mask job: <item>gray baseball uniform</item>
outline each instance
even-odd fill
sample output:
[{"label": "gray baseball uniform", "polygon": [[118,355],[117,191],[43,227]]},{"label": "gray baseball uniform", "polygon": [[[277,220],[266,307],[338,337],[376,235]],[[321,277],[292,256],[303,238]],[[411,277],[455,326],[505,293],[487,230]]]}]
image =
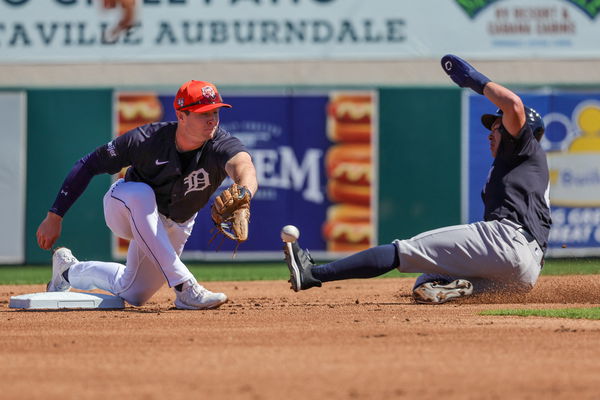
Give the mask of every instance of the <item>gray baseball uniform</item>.
[{"label": "gray baseball uniform", "polygon": [[[525,124],[516,139],[501,127],[502,139],[482,194],[485,207],[484,221],[432,230],[406,240],[395,240],[391,245],[381,245],[330,263],[319,265],[311,265],[297,245],[287,247],[286,257],[298,291],[319,285],[323,282],[354,278],[367,278],[380,275],[394,268],[402,272],[419,272],[424,273],[416,280],[415,288],[425,282],[437,280],[450,281],[461,277],[470,280],[477,291],[496,290],[510,288],[514,290],[529,290],[535,284],[543,264],[543,256],[551,223],[548,200],[549,175],[545,154],[533,134],[529,124]],[[303,267],[301,276],[299,266]]]},{"label": "gray baseball uniform", "polygon": [[[284,253],[290,274],[291,288],[296,291],[318,286],[323,282],[354,278],[367,278],[377,276],[396,268],[403,272],[423,272],[417,280],[412,294],[417,302],[442,303],[450,299],[470,295],[474,286],[477,291],[505,289],[530,290],[537,280],[541,269],[551,224],[549,200],[549,172],[545,154],[539,143],[545,129],[541,116],[534,110],[523,105],[518,96],[492,81],[459,57],[447,54],[441,60],[441,65],[452,80],[461,87],[468,87],[480,94],[484,94],[492,103],[503,106],[493,114],[482,115],[482,124],[489,130],[490,150],[494,160],[482,193],[485,212],[483,221],[471,224],[454,226],[429,231],[406,240],[395,240],[392,244],[377,246],[330,263],[316,265],[306,251],[302,250],[297,241],[284,244]],[[506,131],[505,122],[511,131]]]},{"label": "gray baseball uniform", "polygon": [[533,135],[530,127],[526,123],[516,139],[501,128],[502,140],[482,193],[485,208],[484,221],[472,224],[449,227],[423,233],[408,240],[398,240],[394,242],[398,249],[400,265],[398,269],[403,272],[425,272],[417,281],[415,287],[426,281],[439,279],[452,280],[458,278],[466,278],[472,281],[476,290],[500,289],[510,286],[516,289],[530,290],[537,280],[543,261],[543,254],[546,248],[551,223],[549,207],[549,175],[545,153]]}]

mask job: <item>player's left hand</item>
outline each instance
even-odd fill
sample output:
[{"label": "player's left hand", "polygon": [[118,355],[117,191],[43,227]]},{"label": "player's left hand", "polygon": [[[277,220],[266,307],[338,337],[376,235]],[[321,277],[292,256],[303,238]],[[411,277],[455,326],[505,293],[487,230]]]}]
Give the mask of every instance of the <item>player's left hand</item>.
[{"label": "player's left hand", "polygon": [[249,190],[245,187],[234,183],[217,196],[211,208],[211,217],[218,231],[228,238],[236,241],[239,243],[246,241],[248,237],[248,227],[250,215],[250,206],[251,194]]},{"label": "player's left hand", "polygon": [[448,54],[441,58],[441,64],[444,70],[457,85],[464,88],[470,88],[479,94],[483,94],[484,87],[491,80],[479,72],[471,65],[460,57],[450,54]]}]

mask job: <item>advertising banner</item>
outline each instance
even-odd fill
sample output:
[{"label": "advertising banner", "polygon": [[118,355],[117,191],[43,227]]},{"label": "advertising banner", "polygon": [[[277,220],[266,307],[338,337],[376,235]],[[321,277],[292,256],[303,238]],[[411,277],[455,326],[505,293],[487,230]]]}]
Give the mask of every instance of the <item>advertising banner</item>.
[{"label": "advertising banner", "polygon": [[[600,255],[600,92],[575,93],[555,91],[537,93],[520,93],[525,104],[537,110],[543,117],[546,127],[546,133],[541,143],[547,154],[550,173],[550,199],[553,224],[549,239],[549,256],[581,256]],[[483,207],[480,195],[488,172],[493,160],[489,152],[487,132],[480,122],[480,116],[485,113],[493,112],[494,108],[485,97],[465,93],[465,101],[467,108],[467,119],[464,124],[465,146],[464,173],[465,178],[464,215],[468,222],[481,220],[483,215]]]},{"label": "advertising banner", "polygon": [[416,1],[376,0],[372,1],[352,0],[138,0],[134,27],[114,39],[109,33],[120,17],[120,9],[106,10],[101,8],[102,0],[0,0],[0,63],[37,62],[149,61],[153,62],[207,60],[318,60],[329,59],[388,60],[408,58],[438,58],[445,53],[459,51],[469,59],[483,58],[506,59],[539,57],[562,58],[600,58],[597,42],[600,32],[597,1],[587,0],[422,0]]},{"label": "advertising banner", "polygon": [[[283,226],[291,224],[300,228],[302,246],[309,248],[317,258],[333,258],[339,253],[362,250],[375,243],[371,202],[374,192],[373,187],[372,139],[374,135],[373,112],[376,100],[373,91],[355,92],[225,94],[224,99],[234,108],[222,110],[220,114],[222,127],[239,138],[251,153],[257,172],[259,188],[252,201],[249,240],[237,248],[236,260],[249,260],[282,259],[280,231]],[[122,92],[116,94],[118,126],[117,131],[121,134],[139,125],[151,122],[176,120],[173,104],[174,96],[149,93],[134,93]],[[217,237],[213,240],[213,224],[210,217],[211,200],[198,214],[193,232],[186,245],[183,258],[217,260],[230,260],[236,243]],[[115,237],[114,256],[123,258],[128,243]],[[217,194],[232,183],[229,178],[217,190]]]}]

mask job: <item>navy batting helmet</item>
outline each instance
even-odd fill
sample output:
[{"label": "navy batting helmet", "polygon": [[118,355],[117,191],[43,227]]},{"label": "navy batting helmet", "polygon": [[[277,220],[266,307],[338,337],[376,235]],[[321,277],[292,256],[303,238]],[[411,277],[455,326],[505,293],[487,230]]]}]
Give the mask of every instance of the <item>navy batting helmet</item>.
[{"label": "navy batting helmet", "polygon": [[[536,140],[540,141],[545,131],[545,126],[542,118],[538,112],[531,108],[525,106],[526,123],[528,124],[531,129]],[[482,115],[481,120],[482,123],[487,129],[491,130],[491,127],[496,119],[503,115],[502,109],[498,109],[494,114],[486,114]]]}]

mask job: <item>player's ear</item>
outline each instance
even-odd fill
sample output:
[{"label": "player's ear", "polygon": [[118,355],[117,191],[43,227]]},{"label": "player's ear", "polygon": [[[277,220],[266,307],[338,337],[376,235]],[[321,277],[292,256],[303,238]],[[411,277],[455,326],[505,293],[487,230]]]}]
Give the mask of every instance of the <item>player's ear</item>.
[{"label": "player's ear", "polygon": [[178,122],[182,122],[184,119],[184,114],[185,116],[184,112],[178,111],[176,111],[176,114]]}]

